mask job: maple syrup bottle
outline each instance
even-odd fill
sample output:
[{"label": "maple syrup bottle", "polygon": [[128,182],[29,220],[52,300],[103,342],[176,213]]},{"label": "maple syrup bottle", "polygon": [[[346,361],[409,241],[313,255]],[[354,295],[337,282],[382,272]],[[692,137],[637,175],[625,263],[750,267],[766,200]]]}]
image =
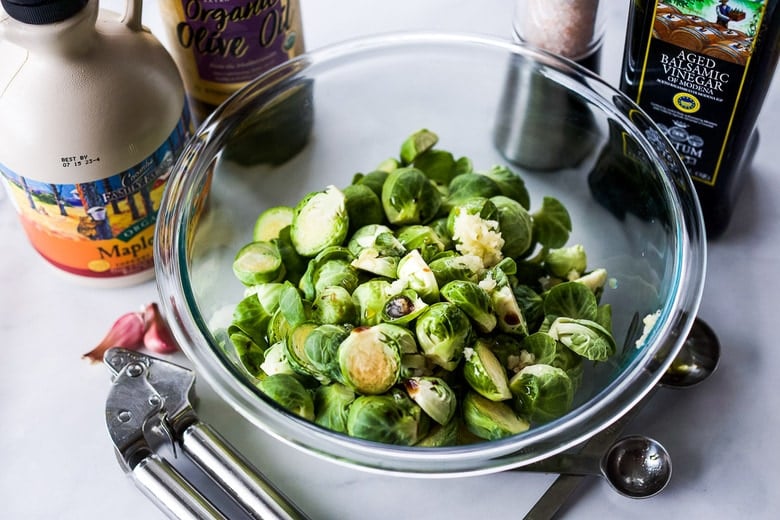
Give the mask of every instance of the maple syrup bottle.
[{"label": "maple syrup bottle", "polygon": [[708,2],[690,2],[686,0],[636,0],[631,2],[620,84],[620,89],[645,110],[670,140],[683,160],[693,181],[702,207],[708,238],[717,238],[727,229],[738,196],[758,141],[756,122],[777,65],[780,46],[780,0],[712,0]]}]

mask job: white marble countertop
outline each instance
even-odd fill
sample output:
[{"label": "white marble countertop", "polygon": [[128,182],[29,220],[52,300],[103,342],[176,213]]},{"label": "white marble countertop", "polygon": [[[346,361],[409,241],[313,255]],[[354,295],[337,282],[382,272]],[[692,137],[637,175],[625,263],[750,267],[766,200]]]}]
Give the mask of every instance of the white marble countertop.
[{"label": "white marble countertop", "polygon": [[[645,500],[623,499],[597,478],[588,480],[564,512],[564,518],[630,518],[771,518],[780,510],[777,433],[780,428],[780,393],[777,388],[780,354],[775,326],[780,285],[776,271],[780,261],[780,179],[774,148],[780,128],[780,81],[775,80],[759,121],[763,139],[729,231],[709,248],[708,275],[700,316],[714,326],[723,344],[722,364],[710,382],[682,393],[661,389],[626,430],[654,436],[666,446],[675,462],[671,485],[657,497]],[[49,269],[28,244],[6,195],[0,192],[0,335],[3,353],[0,376],[0,519],[130,519],[163,517],[118,467],[103,419],[109,381],[107,369],[85,363],[80,355],[97,343],[117,316],[159,298],[153,282],[121,290],[91,290],[63,280]],[[269,438],[225,406],[204,383],[198,383],[199,415],[265,471],[312,519],[356,520],[407,517],[431,519],[521,518],[554,479],[553,475],[508,473],[453,479],[415,479],[371,474],[316,459]],[[350,37],[386,31],[416,29],[467,31],[510,36],[513,4],[510,0],[475,1],[355,0],[332,2],[302,0],[306,44],[311,49]],[[618,82],[628,1],[609,1],[602,74],[614,86]],[[156,1],[145,1],[144,22],[162,36]],[[103,0],[103,6],[122,11],[122,0]],[[172,359],[187,364],[179,354]]]}]

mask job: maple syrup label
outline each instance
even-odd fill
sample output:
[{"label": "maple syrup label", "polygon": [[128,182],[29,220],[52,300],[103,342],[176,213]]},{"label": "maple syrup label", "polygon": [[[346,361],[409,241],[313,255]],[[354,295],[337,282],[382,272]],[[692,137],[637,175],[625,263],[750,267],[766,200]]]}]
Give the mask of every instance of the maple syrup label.
[{"label": "maple syrup label", "polygon": [[725,153],[732,124],[738,115],[737,107],[748,70],[751,65],[751,56],[764,13],[766,1],[756,0],[706,0],[695,2],[678,2],[668,0],[655,4],[654,21],[644,58],[643,72],[635,101],[648,113],[670,140],[685,163],[693,179],[714,186]]},{"label": "maple syrup label", "polygon": [[[18,213],[23,227],[33,247],[49,262],[63,271],[88,278],[99,279],[115,278],[143,273],[153,267],[153,237],[160,202],[174,162],[192,131],[189,110],[185,107],[182,118],[167,140],[151,155],[131,168],[97,181],[59,184],[38,181],[33,178],[21,175],[0,164],[0,172],[10,198]],[[99,164],[101,155],[75,150],[73,154],[60,158],[59,165],[65,171],[89,164]]]}]

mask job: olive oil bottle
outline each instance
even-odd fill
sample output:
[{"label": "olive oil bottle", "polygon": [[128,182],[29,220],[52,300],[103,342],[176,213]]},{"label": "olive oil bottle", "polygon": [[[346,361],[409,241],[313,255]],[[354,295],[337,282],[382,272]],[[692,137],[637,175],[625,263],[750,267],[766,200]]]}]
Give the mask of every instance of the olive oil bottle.
[{"label": "olive oil bottle", "polygon": [[780,0],[633,0],[630,8],[620,88],[648,114],[667,136],[682,158],[693,180],[703,211],[708,237],[716,238],[726,230],[758,140],[756,122],[777,64],[780,49]]}]

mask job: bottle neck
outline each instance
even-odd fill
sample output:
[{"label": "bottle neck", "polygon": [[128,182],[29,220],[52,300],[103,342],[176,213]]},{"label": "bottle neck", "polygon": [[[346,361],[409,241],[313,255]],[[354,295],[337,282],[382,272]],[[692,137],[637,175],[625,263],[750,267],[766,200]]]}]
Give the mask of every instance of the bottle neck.
[{"label": "bottle neck", "polygon": [[4,37],[10,42],[25,49],[32,54],[65,57],[71,57],[80,55],[89,51],[93,45],[97,32],[95,28],[99,9],[97,0],[90,0],[85,7],[70,17],[62,21],[49,24],[36,25],[24,23],[10,17],[0,22],[0,37]]}]

